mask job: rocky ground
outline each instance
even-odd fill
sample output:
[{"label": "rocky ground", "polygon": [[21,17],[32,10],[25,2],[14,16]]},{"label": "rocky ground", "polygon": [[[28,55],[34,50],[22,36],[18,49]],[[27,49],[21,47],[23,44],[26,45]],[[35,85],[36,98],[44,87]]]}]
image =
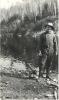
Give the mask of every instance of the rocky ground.
[{"label": "rocky ground", "polygon": [[[50,100],[54,99],[52,100],[57,100],[58,88],[57,83],[58,77],[57,77],[58,75],[56,71],[50,73],[50,76],[52,80],[51,80],[44,78],[39,78],[39,79],[38,83],[35,78],[29,78],[29,73],[28,75],[27,69],[26,71],[24,67],[24,70],[21,70],[17,69],[17,71],[15,67],[10,68],[12,67],[8,66],[10,67],[7,67],[8,63],[4,68],[2,63],[0,63],[0,98],[4,100],[7,99],[12,99],[27,100],[44,100],[42,99],[46,100]],[[21,65],[21,63],[20,65],[19,67],[22,68],[20,67]],[[18,64],[14,65],[15,66]]]}]

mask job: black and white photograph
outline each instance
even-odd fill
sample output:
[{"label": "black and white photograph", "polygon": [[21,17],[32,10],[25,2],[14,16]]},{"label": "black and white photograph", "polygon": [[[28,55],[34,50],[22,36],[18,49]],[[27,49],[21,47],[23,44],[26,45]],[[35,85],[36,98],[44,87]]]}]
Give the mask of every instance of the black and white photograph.
[{"label": "black and white photograph", "polygon": [[59,29],[59,25],[58,20],[59,22],[58,13],[59,13],[58,0],[0,0],[0,100],[59,100],[59,90],[58,92],[59,87],[59,83],[58,60],[58,46],[59,32],[58,27]]}]

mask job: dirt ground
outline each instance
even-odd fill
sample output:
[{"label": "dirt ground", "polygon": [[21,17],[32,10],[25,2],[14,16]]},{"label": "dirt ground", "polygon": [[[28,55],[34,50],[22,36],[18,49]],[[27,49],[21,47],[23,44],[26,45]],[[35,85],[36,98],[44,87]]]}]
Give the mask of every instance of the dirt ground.
[{"label": "dirt ground", "polygon": [[[11,74],[9,70],[9,73],[7,70],[7,73],[5,69],[4,71],[1,71],[0,74],[0,80],[1,78],[0,83],[0,89],[1,93],[0,94],[0,98],[4,100],[7,99],[12,99],[27,100],[44,100],[42,99],[47,100],[53,100],[51,99],[55,100],[54,93],[55,88],[50,86],[47,82],[46,78],[39,78],[39,82],[37,82],[34,78],[30,78],[26,76],[24,72],[22,73],[23,72],[19,73],[21,72],[14,74],[13,75],[13,71]],[[51,73],[50,75],[52,78],[53,80],[53,78],[57,79],[57,73],[53,72],[55,73]]]},{"label": "dirt ground", "polygon": [[[34,77],[31,77],[30,79],[28,69],[26,69],[25,64],[21,62],[13,62],[13,64],[11,67],[11,59],[9,58],[0,58],[0,62],[1,60],[0,65],[0,99],[2,100],[11,99],[15,100],[13,99],[26,100],[44,100],[42,99],[47,100],[57,100],[55,97],[55,89],[57,88],[56,86],[51,84],[51,82],[52,84],[54,79],[54,81],[58,80],[58,77],[57,70],[54,71],[50,73],[50,76],[52,80],[48,80],[45,78],[39,78],[39,79],[38,83]],[[57,89],[56,92],[57,94]]]}]

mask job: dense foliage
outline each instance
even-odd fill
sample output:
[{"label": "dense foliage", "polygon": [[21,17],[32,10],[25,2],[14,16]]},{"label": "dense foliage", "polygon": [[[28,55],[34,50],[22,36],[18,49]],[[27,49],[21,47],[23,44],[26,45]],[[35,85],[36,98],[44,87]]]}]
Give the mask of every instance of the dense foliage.
[{"label": "dense foliage", "polygon": [[[6,10],[7,9],[1,9],[0,14],[1,21],[0,24],[0,28],[1,32],[0,30],[1,38],[1,47],[2,51],[4,52],[6,51],[7,52],[11,53],[14,56],[13,54],[17,55],[17,52],[19,57],[19,55],[23,57],[23,60],[27,61],[27,60],[33,64],[37,66],[38,62],[38,50],[39,52],[38,44],[39,38],[41,33],[43,33],[40,31],[44,31],[44,27],[47,22],[50,21],[54,24],[55,30],[56,32],[58,29],[58,24],[57,26],[58,20],[58,9],[57,2],[58,4],[57,0],[28,0],[24,0],[24,3],[20,4],[21,3],[17,3],[15,6],[11,6],[10,9]],[[4,51],[3,50],[5,49],[5,51]]]}]

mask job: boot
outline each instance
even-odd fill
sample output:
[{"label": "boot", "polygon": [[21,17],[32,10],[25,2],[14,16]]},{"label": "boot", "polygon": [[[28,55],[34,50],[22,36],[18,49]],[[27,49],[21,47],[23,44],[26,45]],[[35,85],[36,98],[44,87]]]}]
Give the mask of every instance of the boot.
[{"label": "boot", "polygon": [[39,77],[43,77],[43,71],[39,71]]},{"label": "boot", "polygon": [[46,74],[46,78],[49,78],[49,76],[50,75]]}]

